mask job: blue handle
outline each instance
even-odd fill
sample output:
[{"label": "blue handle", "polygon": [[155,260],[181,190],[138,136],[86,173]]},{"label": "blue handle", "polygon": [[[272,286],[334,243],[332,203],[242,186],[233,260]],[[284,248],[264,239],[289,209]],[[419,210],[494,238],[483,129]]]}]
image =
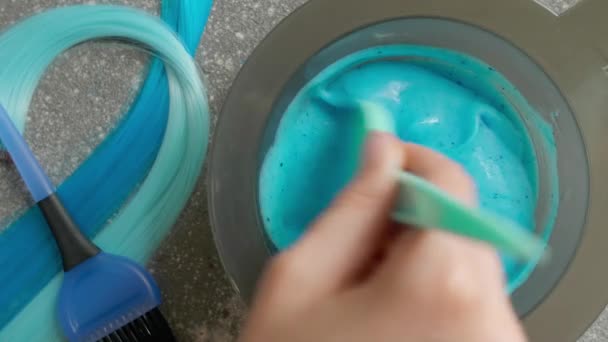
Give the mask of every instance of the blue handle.
[{"label": "blue handle", "polygon": [[33,197],[36,202],[44,199],[54,193],[54,187],[46,174],[41,167],[30,148],[14,125],[4,107],[0,104],[0,140],[6,148]]}]

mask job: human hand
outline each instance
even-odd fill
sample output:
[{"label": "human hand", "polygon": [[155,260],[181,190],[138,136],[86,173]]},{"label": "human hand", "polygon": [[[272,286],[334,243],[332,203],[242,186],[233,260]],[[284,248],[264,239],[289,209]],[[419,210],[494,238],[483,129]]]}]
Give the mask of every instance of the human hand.
[{"label": "human hand", "polygon": [[295,245],[273,259],[259,285],[257,296],[241,338],[243,342],[351,341],[520,342],[526,339],[504,287],[504,278],[500,261],[495,251],[485,244],[437,230],[420,230],[399,226],[389,220],[397,189],[394,168],[402,168],[425,178],[464,203],[476,206],[475,186],[464,171],[455,163],[435,152],[417,145],[405,144],[386,134],[374,133],[368,138],[363,166],[357,177]]}]

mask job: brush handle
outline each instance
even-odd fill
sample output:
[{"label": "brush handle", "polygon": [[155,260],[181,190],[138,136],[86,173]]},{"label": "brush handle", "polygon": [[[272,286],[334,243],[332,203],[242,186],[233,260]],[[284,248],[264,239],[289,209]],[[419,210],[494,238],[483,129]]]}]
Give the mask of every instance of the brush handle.
[{"label": "brush handle", "polygon": [[54,192],[54,187],[27,144],[12,122],[5,109],[0,104],[0,140],[5,146],[34,199],[37,203],[45,218],[55,239],[62,256],[64,270],[68,271],[93,256],[97,255],[100,251],[80,230],[67,211],[60,200]]},{"label": "brush handle", "polygon": [[44,216],[54,237],[60,251],[62,258],[64,271],[69,271],[83,262],[100,253],[100,249],[91,242],[82,232],[69,214],[56,194],[53,194],[37,203]]},{"label": "brush handle", "polygon": [[525,261],[541,259],[545,253],[546,243],[512,221],[482,210],[465,206],[432,184],[419,177],[407,172],[399,172],[398,176],[400,187],[400,191],[397,206],[393,213],[393,219],[402,223],[413,225],[417,228],[434,227],[476,240],[485,242],[490,244],[499,250]]},{"label": "brush handle", "polygon": [[10,154],[12,159],[28,188],[33,198],[37,202],[45,198],[54,193],[54,188],[51,182],[26,143],[10,118],[4,107],[0,104],[0,140]]}]

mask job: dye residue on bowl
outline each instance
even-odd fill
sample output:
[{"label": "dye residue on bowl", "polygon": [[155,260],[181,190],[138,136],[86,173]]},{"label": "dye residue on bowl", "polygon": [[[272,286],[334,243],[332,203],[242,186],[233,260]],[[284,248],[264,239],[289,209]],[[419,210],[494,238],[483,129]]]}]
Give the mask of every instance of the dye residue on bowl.
[{"label": "dye residue on bowl", "polygon": [[[550,129],[525,101],[521,95],[497,70],[474,58],[452,51],[422,46],[392,45],[363,50],[345,57],[325,69],[304,86],[294,98],[281,118],[274,142],[266,154],[260,173],[259,187],[260,208],[267,235],[279,250],[289,247],[304,233],[307,227],[329,204],[350,179],[352,173],[347,157],[352,154],[352,130],[358,121],[344,111],[319,100],[319,92],[343,99],[371,101],[383,105],[393,114],[399,139],[427,146],[448,156],[462,165],[476,181],[480,206],[516,221],[522,226],[535,231],[542,230],[548,239],[554,218],[546,220],[548,226],[539,229],[535,220],[539,189],[537,151],[531,137],[530,129],[535,131],[545,147],[543,152],[555,157],[555,147]],[[509,291],[513,290],[525,281],[536,263],[518,264],[504,256],[503,262],[509,281]]]}]

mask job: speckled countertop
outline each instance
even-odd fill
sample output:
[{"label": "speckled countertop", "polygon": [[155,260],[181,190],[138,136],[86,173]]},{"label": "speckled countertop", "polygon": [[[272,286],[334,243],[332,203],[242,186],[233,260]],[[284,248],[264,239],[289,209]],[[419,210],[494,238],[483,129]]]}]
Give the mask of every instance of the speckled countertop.
[{"label": "speckled countertop", "polygon": [[[59,183],[73,171],[105,136],[132,99],[141,81],[147,57],[137,50],[112,43],[91,43],[74,48],[57,60],[44,77],[33,101],[26,137],[54,182]],[[205,187],[201,181],[178,222],[150,265],[159,280],[165,296],[164,311],[174,327],[179,341],[233,341],[245,311],[244,306],[225,277],[214,246],[208,221]],[[229,88],[240,67],[257,44],[279,21],[306,0],[217,0],[196,60],[206,75],[213,115],[217,115]],[[102,3],[125,4],[141,8],[153,13],[158,13],[158,0],[0,0],[0,29],[4,29],[16,21],[47,8],[78,3]],[[0,161],[0,222],[8,220],[29,205],[28,195],[19,185],[19,176],[7,164]],[[604,313],[580,342],[608,341],[608,314]],[[538,0],[557,14],[579,1],[575,0]]]}]

